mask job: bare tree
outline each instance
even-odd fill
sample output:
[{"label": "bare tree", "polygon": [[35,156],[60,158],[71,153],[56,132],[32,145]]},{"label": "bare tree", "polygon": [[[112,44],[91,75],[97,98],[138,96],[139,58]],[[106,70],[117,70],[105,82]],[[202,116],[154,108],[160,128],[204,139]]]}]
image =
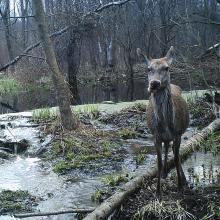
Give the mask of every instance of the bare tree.
[{"label": "bare tree", "polygon": [[36,18],[38,25],[39,35],[42,42],[43,47],[46,57],[47,62],[52,72],[52,78],[56,92],[56,95],[60,111],[61,121],[64,128],[70,130],[76,128],[77,123],[75,118],[73,118],[72,112],[70,106],[70,96],[68,87],[65,81],[63,76],[60,71],[57,63],[53,47],[50,37],[49,37],[47,20],[45,14],[43,7],[42,0],[33,0],[33,3],[35,8],[36,14]]},{"label": "bare tree", "polygon": [[[4,27],[5,33],[6,43],[9,56],[9,60],[13,60],[14,56],[12,42],[11,35],[11,31],[10,14],[10,0],[4,0],[0,2],[1,3],[0,12],[2,19]],[[13,72],[15,71],[14,66],[11,67],[11,68],[12,73]]]}]

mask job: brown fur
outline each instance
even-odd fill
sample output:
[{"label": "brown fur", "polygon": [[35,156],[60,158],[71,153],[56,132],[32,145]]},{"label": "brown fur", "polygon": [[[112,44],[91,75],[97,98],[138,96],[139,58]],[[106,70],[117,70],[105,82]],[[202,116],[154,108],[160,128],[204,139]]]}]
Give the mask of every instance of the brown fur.
[{"label": "brown fur", "polygon": [[[188,126],[189,122],[189,115],[187,103],[185,101],[182,97],[181,94],[182,91],[180,87],[175,85],[171,84],[171,94],[172,100],[174,105],[175,113],[174,125],[175,129],[179,135],[182,135],[184,133]],[[150,97],[149,103],[147,107],[147,125],[153,135],[154,133],[153,122],[154,112],[152,100]]]},{"label": "brown fur", "polygon": [[178,86],[174,84],[170,84],[171,88],[171,93],[174,95],[181,96],[182,92],[182,89]]},{"label": "brown fur", "polygon": [[[158,59],[153,59],[149,60],[146,55],[143,54],[139,48],[137,51],[138,55],[145,59],[148,66],[148,82],[149,80],[148,90],[151,94],[151,95],[147,109],[147,123],[149,128],[154,136],[155,146],[157,153],[158,172],[157,191],[158,195],[162,194],[161,193],[161,177],[167,177],[167,167],[168,153],[169,147],[172,143],[172,147],[174,155],[174,162],[176,167],[178,180],[178,188],[181,189],[185,183],[186,179],[184,173],[182,169],[181,162],[179,154],[179,150],[181,141],[181,135],[184,133],[188,126],[189,120],[189,114],[187,104],[181,95],[182,91],[180,87],[170,83],[170,76],[169,67],[173,61],[174,49],[172,46],[167,53],[165,57]],[[162,158],[162,143],[164,143],[165,154],[164,155],[164,164]]]}]

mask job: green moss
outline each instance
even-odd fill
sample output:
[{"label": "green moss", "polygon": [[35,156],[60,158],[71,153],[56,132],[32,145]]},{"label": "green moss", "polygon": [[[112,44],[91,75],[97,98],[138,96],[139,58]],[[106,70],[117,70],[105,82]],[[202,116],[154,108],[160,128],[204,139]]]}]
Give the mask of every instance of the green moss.
[{"label": "green moss", "polygon": [[123,182],[127,182],[128,181],[128,177],[125,175],[110,175],[108,176],[104,178],[103,177],[103,182],[108,186],[114,187],[119,185],[119,184]]},{"label": "green moss", "polygon": [[[114,154],[115,150],[118,146],[117,144],[109,142],[108,140],[101,140],[98,142],[93,142],[90,140],[83,140],[72,137],[69,137],[62,140],[62,143],[59,142],[55,143],[51,149],[51,152],[46,153],[46,159],[55,159],[56,161],[53,171],[59,173],[64,173],[72,169],[79,168],[79,167],[88,165],[89,167],[89,162],[104,159],[110,159],[110,158],[114,159]],[[59,162],[59,158],[61,159]],[[58,163],[57,161],[58,158]]]},{"label": "green moss", "polygon": [[104,191],[97,189],[99,190],[97,190],[92,194],[91,199],[94,203],[95,202],[101,203],[103,200],[103,195],[106,193]]},{"label": "green moss", "polygon": [[8,213],[26,211],[31,211],[31,206],[33,202],[36,198],[32,196],[26,191],[17,191],[3,190],[0,194],[0,201],[1,213]]},{"label": "green moss", "polygon": [[17,191],[3,190],[1,193],[0,201],[1,200],[5,200],[14,201],[16,199],[22,199],[20,200],[26,199],[29,195],[30,194],[26,191]]},{"label": "green moss", "polygon": [[118,133],[121,138],[126,139],[136,138],[138,134],[137,132],[131,129],[126,128],[121,130],[118,132]]},{"label": "green moss", "polygon": [[54,172],[59,173],[61,174],[66,172],[67,171],[71,170],[72,169],[76,169],[74,168],[80,167],[80,163],[78,162],[73,162],[63,161],[64,160],[57,162],[54,167],[53,170]]},{"label": "green moss", "polygon": [[142,150],[141,150],[137,156],[136,159],[136,161],[138,165],[143,164],[145,160],[148,153],[148,149],[146,148]]},{"label": "green moss", "polygon": [[72,161],[74,159],[75,155],[73,152],[68,152],[66,158],[67,160]]},{"label": "green moss", "polygon": [[200,146],[201,149],[206,152],[209,151],[211,151],[212,152],[214,156],[218,154],[220,151],[220,132],[215,132],[217,133],[213,133],[209,135],[209,136]]}]

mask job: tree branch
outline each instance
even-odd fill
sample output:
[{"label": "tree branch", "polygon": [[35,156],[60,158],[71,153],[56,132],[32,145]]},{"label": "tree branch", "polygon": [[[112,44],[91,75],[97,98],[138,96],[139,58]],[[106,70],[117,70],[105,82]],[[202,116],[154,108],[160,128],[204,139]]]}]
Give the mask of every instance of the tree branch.
[{"label": "tree branch", "polygon": [[43,213],[45,212],[40,213],[42,212],[36,213],[30,213],[18,214],[14,214],[14,217],[17,218],[27,218],[37,216],[43,216],[58,215],[72,213],[88,213],[94,211],[94,208],[90,208],[88,209],[78,209],[66,210],[54,212],[47,212]]},{"label": "tree branch", "polygon": [[[22,54],[19,55],[9,62],[1,67],[0,66],[0,71],[4,71],[5,70],[10,66],[16,64],[22,57],[27,55],[28,51],[29,52],[40,45],[41,43],[41,41],[38,42],[28,47],[24,50]],[[91,15],[91,13],[99,13],[106,9],[107,9],[111,7],[117,6],[121,6],[127,3],[133,1],[131,0],[121,0],[123,1],[112,2],[105,5],[99,5],[94,11],[87,13],[84,17],[88,15]],[[50,38],[53,38],[58,36],[61,35],[69,30],[71,26],[68,26],[59,31],[55,32],[50,35]]]},{"label": "tree branch", "polygon": [[[26,48],[23,52],[23,53],[14,58],[13,60],[1,67],[0,66],[0,71],[2,71],[6,70],[9,66],[13,65],[19,61],[23,56],[27,56],[28,51],[29,52],[40,45],[41,43],[41,41],[38,42]],[[68,26],[59,31],[55,32],[49,36],[51,37],[49,38],[53,38],[63,34],[63,33],[67,32],[70,27]]]},{"label": "tree branch", "polygon": [[35,56],[27,54],[21,54],[21,56],[24,56],[37,59],[46,61],[46,59],[42,57]]},{"label": "tree branch", "polygon": [[110,7],[115,6],[121,6],[131,1],[132,0],[124,0],[122,1],[113,2],[103,5],[99,5],[97,9],[96,8],[94,12],[96,13],[99,12],[99,13],[104,10]]}]

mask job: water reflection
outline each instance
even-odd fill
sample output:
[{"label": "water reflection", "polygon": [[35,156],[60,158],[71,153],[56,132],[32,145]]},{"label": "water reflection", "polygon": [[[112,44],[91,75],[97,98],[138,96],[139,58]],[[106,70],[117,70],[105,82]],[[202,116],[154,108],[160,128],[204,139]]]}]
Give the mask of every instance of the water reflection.
[{"label": "water reflection", "polygon": [[215,156],[210,152],[205,153],[201,152],[196,152],[183,164],[183,168],[187,179],[193,187],[198,186],[205,186],[209,184],[213,184],[220,183],[220,168],[219,170],[220,164],[220,154],[219,154]]}]

